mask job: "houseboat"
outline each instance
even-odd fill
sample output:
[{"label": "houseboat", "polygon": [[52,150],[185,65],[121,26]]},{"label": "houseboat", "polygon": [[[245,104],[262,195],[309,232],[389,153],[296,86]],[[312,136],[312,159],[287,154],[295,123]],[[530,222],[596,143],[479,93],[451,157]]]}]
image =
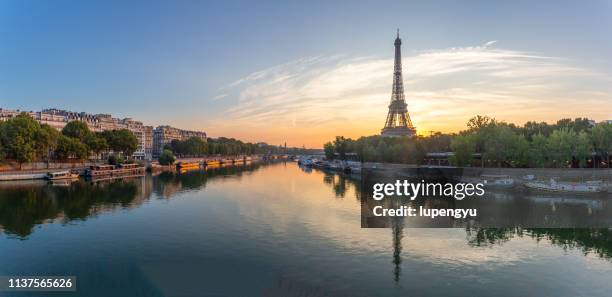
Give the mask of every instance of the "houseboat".
[{"label": "houseboat", "polygon": [[485,187],[499,187],[506,188],[513,187],[515,182],[513,178],[511,176],[507,175],[481,175],[480,178]]},{"label": "houseboat", "polygon": [[69,171],[60,171],[56,172],[48,172],[46,176],[46,179],[53,181],[60,180],[79,179],[79,174]]},{"label": "houseboat", "polygon": [[510,176],[506,175],[482,175],[478,177],[463,177],[459,178],[462,182],[466,183],[481,184],[488,188],[509,188],[513,187],[515,183],[514,179]]},{"label": "houseboat", "polygon": [[93,178],[104,177],[119,176],[136,175],[140,175],[145,173],[145,167],[139,164],[134,163],[132,164],[121,164],[116,166],[112,165],[96,165],[92,166],[85,172],[85,176]]},{"label": "houseboat", "polygon": [[200,163],[198,162],[180,162],[175,166],[180,170],[184,170],[199,169],[200,167]]},{"label": "houseboat", "polygon": [[584,193],[584,194],[605,192],[607,189],[603,182],[599,181],[575,182],[557,182],[555,178],[550,178],[549,182],[537,181],[526,182],[524,186],[531,190],[544,191],[556,192],[573,193]]},{"label": "houseboat", "polygon": [[221,165],[221,162],[220,161],[215,159],[216,160],[207,160],[203,163],[207,166],[212,166]]}]

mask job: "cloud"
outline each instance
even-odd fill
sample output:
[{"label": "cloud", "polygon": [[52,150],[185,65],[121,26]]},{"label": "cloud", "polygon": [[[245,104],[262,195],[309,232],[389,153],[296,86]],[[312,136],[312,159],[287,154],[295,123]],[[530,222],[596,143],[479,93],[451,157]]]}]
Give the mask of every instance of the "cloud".
[{"label": "cloud", "polygon": [[[404,55],[402,60],[406,98],[410,114],[417,129],[422,131],[433,130],[449,131],[461,129],[470,117],[476,114],[487,114],[503,120],[521,123],[527,120],[550,120],[565,116],[576,116],[605,117],[601,108],[612,101],[610,78],[604,74],[572,65],[572,61],[520,51],[492,47],[497,41],[490,41],[479,46],[422,51],[413,55]],[[310,133],[306,129],[322,131],[323,134],[356,136],[377,133],[382,127],[390,98],[393,63],[393,58],[336,56],[328,57],[317,56],[304,58],[255,72],[224,87],[222,91],[235,95],[237,102],[224,113],[224,118],[272,133],[283,128],[290,129],[298,138],[300,134]],[[589,99],[589,106],[583,103]]]},{"label": "cloud", "polygon": [[219,94],[212,98],[211,100],[214,101],[222,99],[230,95],[227,93],[222,93],[220,94]]}]

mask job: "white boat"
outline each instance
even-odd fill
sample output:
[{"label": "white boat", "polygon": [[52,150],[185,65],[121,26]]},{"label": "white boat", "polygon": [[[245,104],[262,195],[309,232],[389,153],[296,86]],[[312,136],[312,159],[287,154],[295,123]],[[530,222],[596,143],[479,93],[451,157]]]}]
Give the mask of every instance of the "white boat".
[{"label": "white boat", "polygon": [[511,176],[505,175],[481,175],[481,179],[482,179],[485,186],[506,187],[512,187],[514,184],[514,180]]},{"label": "white boat", "polygon": [[507,175],[482,175],[478,178],[467,178],[461,179],[467,182],[474,183],[482,183],[486,187],[513,187],[515,182],[511,176]]},{"label": "white boat", "polygon": [[605,185],[600,181],[588,181],[583,183],[567,182],[558,182],[552,177],[549,182],[537,181],[529,182],[525,183],[525,186],[530,189],[536,190],[557,192],[578,193],[598,193],[606,191]]},{"label": "white boat", "polygon": [[48,172],[46,176],[46,179],[53,181],[58,180],[78,179],[79,175],[70,171],[59,171],[57,172]]}]

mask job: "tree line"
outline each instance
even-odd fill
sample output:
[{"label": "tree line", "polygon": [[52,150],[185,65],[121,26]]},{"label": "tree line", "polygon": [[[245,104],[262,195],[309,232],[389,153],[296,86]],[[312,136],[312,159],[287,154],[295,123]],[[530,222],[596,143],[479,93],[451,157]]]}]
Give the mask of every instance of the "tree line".
[{"label": "tree line", "polygon": [[480,154],[481,158],[480,166],[513,167],[600,167],[605,164],[609,165],[609,156],[612,151],[612,124],[602,123],[592,125],[587,118],[563,119],[552,125],[542,122],[528,122],[521,127],[503,122],[484,116],[477,116],[469,120],[467,125],[468,129],[453,138],[451,142],[451,150],[456,153],[452,160],[454,165],[461,166],[467,166],[474,165],[473,154]]},{"label": "tree line", "polygon": [[126,129],[98,132],[91,132],[86,123],[79,121],[69,121],[63,129],[59,131],[48,125],[39,123],[26,113],[21,113],[15,117],[0,123],[0,161],[13,160],[20,164],[29,162],[42,161],[48,162],[53,161],[64,161],[69,159],[78,160],[86,159],[91,156],[98,155],[103,152],[111,152],[129,157],[134,153],[138,146],[138,140],[132,132]]},{"label": "tree line", "polygon": [[159,159],[161,165],[170,164],[174,161],[176,157],[200,157],[210,155],[234,156],[241,155],[268,154],[306,154],[315,152],[312,149],[278,146],[261,143],[253,143],[245,142],[232,138],[228,138],[224,137],[203,139],[198,137],[192,137],[185,140],[173,140],[164,146],[164,151],[160,154]]},{"label": "tree line", "polygon": [[606,164],[610,165],[609,156],[612,152],[612,124],[602,123],[593,125],[585,118],[559,120],[556,124],[548,124],[544,122],[528,122],[522,126],[507,123],[485,116],[475,116],[467,122],[467,129],[456,134],[435,133],[429,136],[407,137],[390,137],[374,136],[362,137],[356,140],[346,138],[339,136],[334,140],[324,144],[324,150],[327,158],[335,158],[346,159],[347,154],[354,153],[359,160],[370,162],[386,162],[420,164],[424,162],[427,153],[440,152],[454,152],[450,160],[454,166],[538,167],[599,167]]}]

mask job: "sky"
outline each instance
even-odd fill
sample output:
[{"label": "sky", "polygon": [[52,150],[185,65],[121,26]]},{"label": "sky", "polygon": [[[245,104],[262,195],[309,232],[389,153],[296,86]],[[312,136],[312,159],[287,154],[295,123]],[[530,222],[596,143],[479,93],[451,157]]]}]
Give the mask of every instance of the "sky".
[{"label": "sky", "polygon": [[462,130],[470,117],[479,114],[518,124],[531,120],[554,122],[561,118],[587,117],[599,121],[612,118],[612,1],[293,1],[20,1],[2,0],[0,4],[0,108],[31,110],[55,108],[136,118],[149,125],[169,124],[180,128],[206,131],[212,137],[223,136],[293,146],[319,147],[337,135],[356,137],[380,133],[387,113],[391,92],[393,61],[393,43],[398,27],[402,40],[402,58],[405,89],[409,113],[419,134],[428,135],[431,131],[456,132]]}]

